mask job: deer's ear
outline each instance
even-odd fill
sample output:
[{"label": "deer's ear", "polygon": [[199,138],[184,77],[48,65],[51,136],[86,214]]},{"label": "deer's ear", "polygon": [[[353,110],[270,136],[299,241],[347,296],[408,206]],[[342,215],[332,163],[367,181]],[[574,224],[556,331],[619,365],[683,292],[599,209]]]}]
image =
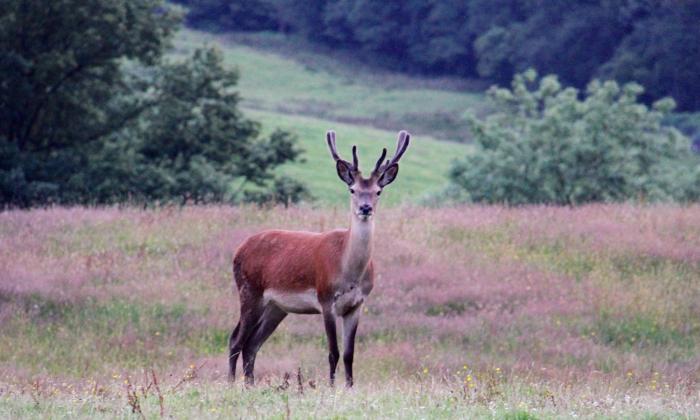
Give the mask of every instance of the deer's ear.
[{"label": "deer's ear", "polygon": [[397,175],[399,167],[396,162],[385,169],[378,181],[378,185],[382,188],[394,181]]},{"label": "deer's ear", "polygon": [[354,178],[352,174],[352,170],[349,164],[342,160],[336,160],[336,167],[337,173],[340,179],[348,185],[352,185],[354,182]]}]

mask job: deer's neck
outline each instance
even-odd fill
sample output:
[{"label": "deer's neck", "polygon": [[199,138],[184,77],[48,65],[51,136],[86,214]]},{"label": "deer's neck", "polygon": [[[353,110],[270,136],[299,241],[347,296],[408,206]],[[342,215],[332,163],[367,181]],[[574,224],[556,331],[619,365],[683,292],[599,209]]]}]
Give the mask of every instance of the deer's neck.
[{"label": "deer's neck", "polygon": [[361,221],[353,216],[351,220],[351,225],[348,234],[348,238],[343,257],[343,278],[355,281],[359,279],[366,269],[371,259],[373,244],[374,221],[371,219],[367,221]]}]

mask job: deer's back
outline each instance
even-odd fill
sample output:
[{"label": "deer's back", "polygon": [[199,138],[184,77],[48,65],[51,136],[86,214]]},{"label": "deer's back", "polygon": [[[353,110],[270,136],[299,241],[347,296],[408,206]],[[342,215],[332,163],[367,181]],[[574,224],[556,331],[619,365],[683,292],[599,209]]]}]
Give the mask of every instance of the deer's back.
[{"label": "deer's back", "polygon": [[249,237],[238,249],[234,257],[234,273],[239,290],[244,284],[260,293],[266,290],[278,290],[288,292],[299,292],[311,289],[317,290],[320,299],[330,288],[330,282],[340,269],[343,248],[347,230],[338,230],[322,233],[276,230],[268,230]]}]

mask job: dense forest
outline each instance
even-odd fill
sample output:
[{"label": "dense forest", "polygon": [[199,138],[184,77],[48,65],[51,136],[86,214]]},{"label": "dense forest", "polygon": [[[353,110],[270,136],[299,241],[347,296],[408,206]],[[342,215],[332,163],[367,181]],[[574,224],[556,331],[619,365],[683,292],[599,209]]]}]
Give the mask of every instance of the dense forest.
[{"label": "dense forest", "polygon": [[505,85],[519,72],[532,67],[542,74],[557,74],[565,84],[582,89],[593,78],[614,79],[620,82],[634,81],[646,87],[642,99],[648,103],[670,95],[677,101],[679,111],[695,111],[700,109],[700,0],[468,0],[448,2],[436,0],[413,0],[397,2],[374,0],[312,0],[303,2],[286,0],[178,0],[189,8],[187,24],[200,28],[223,31],[270,30],[298,34],[312,41],[337,48],[352,49],[378,64],[410,72],[482,78]]}]

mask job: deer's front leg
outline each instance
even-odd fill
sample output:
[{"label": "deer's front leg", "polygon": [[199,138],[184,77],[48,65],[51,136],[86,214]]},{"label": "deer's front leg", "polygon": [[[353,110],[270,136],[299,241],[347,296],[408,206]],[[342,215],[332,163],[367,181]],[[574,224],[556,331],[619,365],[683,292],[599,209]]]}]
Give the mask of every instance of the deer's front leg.
[{"label": "deer's front leg", "polygon": [[335,373],[339,358],[339,354],[336,330],[336,319],[335,315],[330,308],[326,309],[324,307],[323,312],[324,324],[328,341],[329,355],[330,381],[330,385],[334,386]]},{"label": "deer's front leg", "polygon": [[359,321],[360,309],[360,304],[351,311],[343,316],[343,342],[344,352],[343,357],[346,379],[346,385],[348,388],[353,386],[353,365],[354,351],[355,337]]}]

